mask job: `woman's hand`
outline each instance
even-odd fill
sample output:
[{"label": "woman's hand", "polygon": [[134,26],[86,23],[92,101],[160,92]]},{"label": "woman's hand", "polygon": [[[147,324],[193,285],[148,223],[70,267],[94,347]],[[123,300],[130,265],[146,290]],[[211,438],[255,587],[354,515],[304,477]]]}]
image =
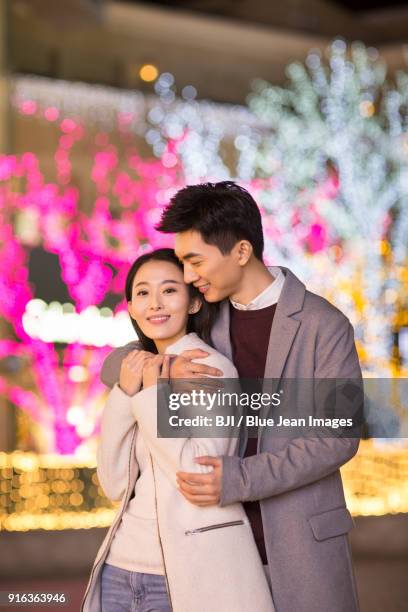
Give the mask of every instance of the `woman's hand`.
[{"label": "woman's hand", "polygon": [[159,377],[168,379],[169,375],[170,365],[170,355],[157,355],[145,362],[143,369],[143,389],[157,384],[157,380]]},{"label": "woman's hand", "polygon": [[147,351],[136,350],[131,352],[123,359],[120,372],[119,385],[120,387],[127,395],[132,396],[140,390],[142,382],[143,372],[143,367],[149,360],[155,357],[155,355]]}]

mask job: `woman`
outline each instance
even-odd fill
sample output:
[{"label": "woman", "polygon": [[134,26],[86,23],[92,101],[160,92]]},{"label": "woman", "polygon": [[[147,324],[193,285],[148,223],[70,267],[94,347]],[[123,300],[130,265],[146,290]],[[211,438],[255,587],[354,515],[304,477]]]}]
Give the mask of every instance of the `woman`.
[{"label": "woman", "polygon": [[184,283],[182,266],[171,249],[161,249],[139,257],[130,269],[126,283],[126,297],[132,322],[144,350],[131,353],[123,361],[118,384],[111,391],[102,418],[101,439],[98,451],[98,477],[107,496],[113,500],[122,500],[118,513],[97,555],[81,609],[85,612],[244,612],[254,609],[258,612],[274,612],[272,599],[250,526],[241,503],[222,508],[218,506],[199,507],[188,502],[177,489],[176,470],[203,471],[208,469],[193,462],[195,456],[235,454],[238,438],[161,438],[157,436],[157,379],[169,375],[169,357],[189,349],[201,349],[210,354],[202,361],[221,370],[226,378],[238,378],[234,366],[201,338],[209,342],[215,307],[204,302],[197,291]]}]

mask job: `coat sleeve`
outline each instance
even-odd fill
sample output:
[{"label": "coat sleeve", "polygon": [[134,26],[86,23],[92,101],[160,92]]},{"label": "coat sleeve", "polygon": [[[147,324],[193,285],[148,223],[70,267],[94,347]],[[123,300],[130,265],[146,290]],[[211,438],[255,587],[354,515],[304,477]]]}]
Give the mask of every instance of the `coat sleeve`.
[{"label": "coat sleeve", "polygon": [[[243,459],[235,456],[223,457],[222,486],[220,505],[224,506],[232,503],[259,500],[290,491],[321,479],[334,472],[353,457],[358,450],[359,438],[305,438],[290,439],[284,448],[276,452],[263,452]],[[361,371],[355,346],[353,329],[347,318],[338,312],[337,316],[333,316],[330,321],[325,321],[319,331],[317,343],[314,375],[316,379],[340,378],[352,378],[361,382]]]},{"label": "coat sleeve", "polygon": [[[141,391],[130,398],[132,403],[133,413],[143,438],[153,457],[171,482],[176,486],[176,472],[180,470],[191,472],[199,472],[204,473],[212,470],[211,467],[198,465],[194,461],[194,457],[208,455],[214,456],[229,455],[236,453],[238,442],[238,437],[220,438],[211,437],[201,438],[196,437],[172,438],[157,437],[157,397],[158,387],[155,385]],[[227,379],[237,379],[238,375],[235,369],[227,359],[223,358],[222,361],[216,359],[206,358],[199,361],[221,369]],[[191,417],[195,414],[194,407],[190,412]]]},{"label": "coat sleeve", "polygon": [[111,352],[104,360],[101,371],[101,380],[107,387],[112,388],[119,380],[120,371],[122,360],[126,357],[128,353],[134,350],[142,350],[142,346],[139,341],[135,341],[118,348]]},{"label": "coat sleeve", "polygon": [[101,433],[97,451],[97,475],[102,488],[108,498],[113,501],[120,500],[125,492],[128,481],[128,469],[132,438],[134,430],[137,426],[131,408],[131,399],[116,384],[109,395],[103,411],[101,425]]}]

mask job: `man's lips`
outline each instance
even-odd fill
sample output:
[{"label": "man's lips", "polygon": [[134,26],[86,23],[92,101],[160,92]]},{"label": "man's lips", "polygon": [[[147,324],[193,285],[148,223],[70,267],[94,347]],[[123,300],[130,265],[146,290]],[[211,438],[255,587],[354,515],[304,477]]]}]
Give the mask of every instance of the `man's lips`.
[{"label": "man's lips", "polygon": [[198,286],[195,287],[202,293],[204,293],[209,289],[210,285],[209,283]]},{"label": "man's lips", "polygon": [[159,325],[160,324],[162,324],[169,320],[170,316],[171,315],[157,315],[149,317],[148,316],[148,321],[151,323]]}]

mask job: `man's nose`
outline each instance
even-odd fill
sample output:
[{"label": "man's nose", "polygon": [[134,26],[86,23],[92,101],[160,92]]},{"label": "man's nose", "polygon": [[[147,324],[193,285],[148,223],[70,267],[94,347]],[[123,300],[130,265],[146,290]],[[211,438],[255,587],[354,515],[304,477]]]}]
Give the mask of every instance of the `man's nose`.
[{"label": "man's nose", "polygon": [[187,285],[188,284],[195,282],[200,277],[193,270],[192,268],[185,266],[184,269],[184,281]]}]

